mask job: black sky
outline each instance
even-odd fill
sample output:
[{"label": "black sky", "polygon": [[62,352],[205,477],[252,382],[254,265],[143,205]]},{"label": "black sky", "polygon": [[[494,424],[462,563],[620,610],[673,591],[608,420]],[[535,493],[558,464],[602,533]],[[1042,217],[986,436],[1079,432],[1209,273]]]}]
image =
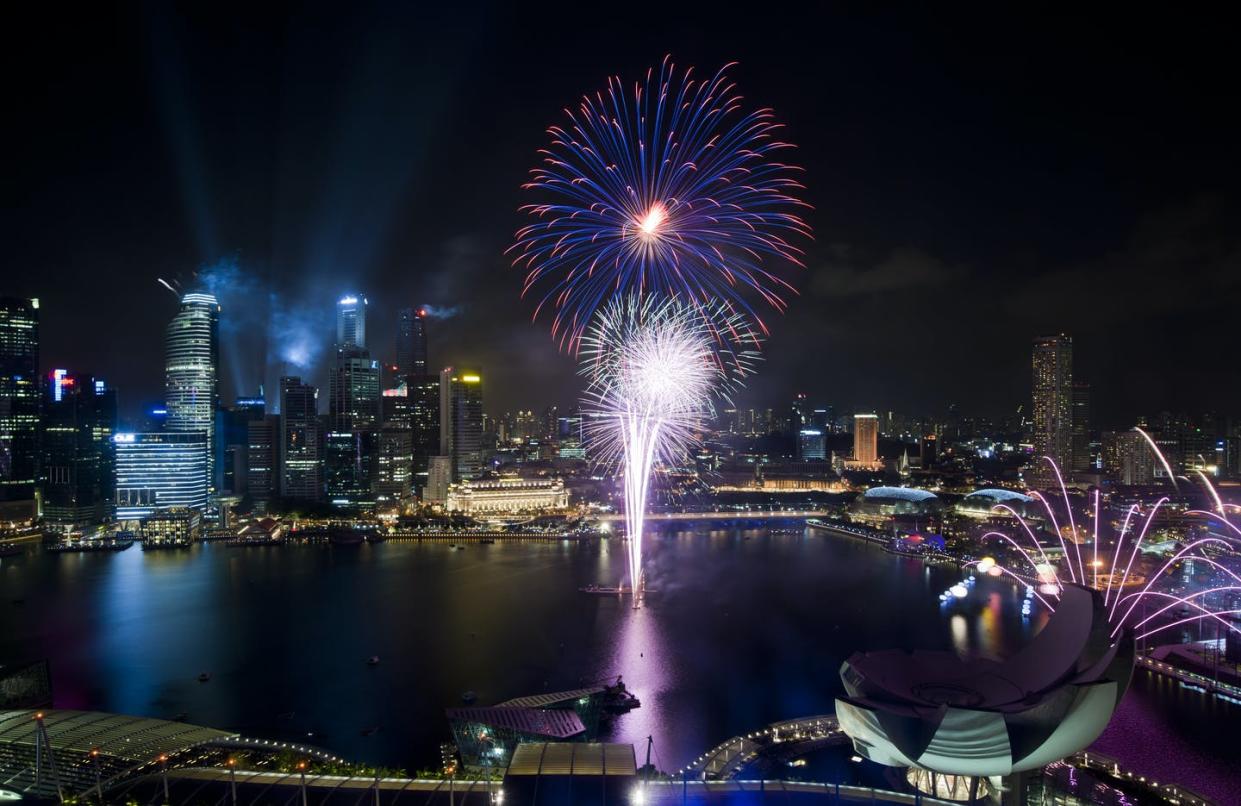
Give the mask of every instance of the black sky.
[{"label": "black sky", "polygon": [[806,169],[816,238],[788,315],[774,319],[766,363],[746,395],[774,403],[801,389],[828,403],[934,413],[952,402],[983,413],[1007,413],[1028,397],[1028,343],[1035,334],[1065,329],[1077,339],[1077,376],[1092,383],[1103,423],[1165,408],[1239,414],[1238,315],[1241,311],[1241,174],[1233,30],[1222,20],[1076,8],[1054,16],[1024,9],[882,11],[865,4],[819,7],[578,4],[572,7],[406,3],[363,7],[152,3],[108,8],[52,6],[11,22],[6,71],[5,277],[0,292],[42,298],[44,367],[65,366],[112,379],[130,408],[161,393],[162,329],[176,306],[156,282],[226,261],[225,394],[275,378],[289,332],[310,333],[326,348],[332,301],[354,288],[372,298],[372,341],[388,359],[396,307],[427,302],[459,313],[433,325],[433,362],[483,364],[490,410],[570,402],[577,387],[572,365],[517,299],[520,279],[501,254],[519,223],[520,184],[562,108],[615,73],[631,80],[666,54],[711,71],[729,60],[746,99],[775,108]]}]

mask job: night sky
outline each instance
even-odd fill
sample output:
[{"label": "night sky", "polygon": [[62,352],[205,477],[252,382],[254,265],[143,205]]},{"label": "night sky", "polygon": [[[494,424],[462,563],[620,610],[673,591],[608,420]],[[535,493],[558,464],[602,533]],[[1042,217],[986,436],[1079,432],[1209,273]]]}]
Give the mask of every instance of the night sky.
[{"label": "night sky", "polygon": [[226,399],[288,371],[322,380],[334,298],[354,289],[371,297],[370,341],[378,357],[391,360],[396,308],[425,302],[443,313],[432,325],[432,362],[482,364],[490,411],[571,402],[578,390],[571,359],[556,352],[545,323],[533,324],[503,252],[519,224],[520,185],[562,109],[615,73],[631,82],[666,54],[706,71],[737,60],[734,77],[751,105],[775,107],[805,169],[816,237],[788,315],[773,318],[767,360],[744,399],[773,404],[800,390],[836,405],[936,414],[955,401],[967,411],[1006,414],[1028,398],[1030,338],[1063,329],[1077,339],[1077,378],[1094,383],[1098,425],[1130,425],[1133,414],[1166,408],[1240,414],[1241,194],[1234,29],[1220,21],[1082,10],[1054,17],[1004,9],[886,13],[860,5],[809,11],[721,3],[696,11],[683,4],[580,4],[555,12],[549,5],[458,3],[372,7],[152,3],[146,6],[48,6],[34,18],[10,18],[5,87],[4,278],[0,292],[42,298],[44,365],[97,373],[117,385],[127,411],[162,394],[162,332],[177,303],[155,279],[208,277],[224,303],[223,376]]}]

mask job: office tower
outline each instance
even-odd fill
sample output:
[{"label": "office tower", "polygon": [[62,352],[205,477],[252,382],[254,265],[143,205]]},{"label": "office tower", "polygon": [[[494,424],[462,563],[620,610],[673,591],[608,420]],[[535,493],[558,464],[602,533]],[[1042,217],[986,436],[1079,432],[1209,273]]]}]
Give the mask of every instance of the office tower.
[{"label": "office tower", "polygon": [[413,423],[412,400],[408,383],[403,380],[394,388],[387,388],[382,391],[381,401],[381,420],[383,427],[393,426],[412,430]]},{"label": "office tower", "polygon": [[483,461],[482,442],[483,438],[482,387],[481,373],[477,370],[447,368],[441,372],[440,394],[441,398],[440,415],[440,455],[450,456],[454,481],[471,478],[481,472]]},{"label": "office tower", "polygon": [[920,464],[923,469],[933,467],[938,463],[938,439],[936,435],[932,433],[922,437],[920,441]]},{"label": "office tower", "polygon": [[354,295],[347,295],[338,300],[336,312],[336,349],[340,350],[350,347],[361,349],[366,349],[366,319],[367,301],[365,297]]},{"label": "office tower", "polygon": [[397,344],[397,372],[403,378],[427,374],[427,346],[426,325],[427,311],[423,308],[404,308],[399,313]]},{"label": "office tower", "polygon": [[451,457],[446,455],[436,455],[429,458],[427,482],[423,490],[423,500],[428,503],[442,503],[446,501],[448,489],[451,483],[453,473]]},{"label": "office tower", "polygon": [[376,502],[390,506],[411,494],[413,453],[412,428],[385,423],[379,434],[378,457],[376,472],[373,487]]},{"label": "office tower", "polygon": [[876,414],[854,414],[854,436],[853,459],[858,465],[874,466],[878,464],[877,440],[878,432],[878,418]]},{"label": "office tower", "polygon": [[39,299],[4,297],[0,299],[0,504],[13,503],[13,507],[2,507],[5,521],[33,517],[38,463],[39,397]]},{"label": "office tower", "polygon": [[115,391],[90,376],[69,373],[61,368],[50,373],[44,395],[41,449],[40,480],[44,521],[56,531],[81,532],[111,519],[115,498],[114,436],[117,416]]},{"label": "office tower", "polygon": [[247,422],[246,491],[261,511],[265,511],[267,502],[280,494],[280,467],[281,417],[277,415],[266,415]]},{"label": "office tower", "polygon": [[1091,416],[1091,386],[1085,383],[1073,383],[1071,389],[1071,470],[1078,473],[1085,473],[1094,470],[1094,458],[1091,448],[1090,420]]},{"label": "office tower", "polygon": [[817,460],[822,460],[826,458],[825,436],[823,430],[817,427],[804,427],[799,430],[797,447],[798,459],[802,461]]},{"label": "office tower", "polygon": [[300,377],[281,377],[280,495],[286,498],[308,501],[319,501],[322,491],[321,428],[317,410],[317,388],[301,382]]},{"label": "office tower", "polygon": [[1054,473],[1042,457],[1050,457],[1061,468],[1069,467],[1071,462],[1072,440],[1072,339],[1065,334],[1039,337],[1034,340],[1032,359],[1032,389],[1033,439],[1036,467],[1033,479],[1038,483],[1054,483]]},{"label": "office tower", "polygon": [[381,370],[378,362],[370,358],[366,351],[352,346],[347,346],[338,350],[329,378],[329,422],[333,431],[374,430],[379,427],[381,406]]},{"label": "office tower", "polygon": [[167,327],[165,341],[165,403],[167,410],[166,431],[179,433],[202,432],[208,445],[207,468],[209,488],[214,491],[216,484],[215,421],[219,398],[218,372],[220,307],[214,295],[203,293],[187,293],[182,297],[180,309]]},{"label": "office tower", "polygon": [[378,457],[378,432],[373,430],[357,430],[353,431],[329,431],[324,438],[324,470],[327,499],[334,508],[357,512],[373,508],[375,501],[373,486],[376,476]]},{"label": "office tower", "polygon": [[253,397],[238,397],[232,406],[219,408],[217,415],[215,447],[219,486],[219,491],[236,495],[243,495],[247,492],[248,470],[249,422],[263,419],[266,413],[265,399],[260,388],[259,394]]},{"label": "office tower", "polygon": [[412,458],[413,486],[420,490],[426,485],[431,457],[440,453],[440,376],[432,373],[410,376],[407,386],[410,422],[412,434]]},{"label": "office tower", "polygon": [[1110,478],[1122,485],[1146,485],[1155,483],[1157,470],[1163,475],[1160,463],[1144,437],[1137,431],[1132,429],[1124,432],[1105,432],[1102,437],[1105,468]]},{"label": "office tower", "polygon": [[114,435],[116,478],[116,520],[121,522],[140,520],[158,510],[176,507],[204,510],[208,499],[207,457],[208,447],[206,436],[202,431],[153,433],[118,433]]}]

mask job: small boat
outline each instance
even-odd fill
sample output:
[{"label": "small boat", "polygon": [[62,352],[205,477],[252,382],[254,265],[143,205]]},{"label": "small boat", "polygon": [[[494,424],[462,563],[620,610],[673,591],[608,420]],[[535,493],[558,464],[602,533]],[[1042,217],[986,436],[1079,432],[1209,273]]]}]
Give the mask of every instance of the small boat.
[{"label": "small boat", "polygon": [[463,545],[459,545],[455,547],[458,550],[465,550],[467,546]]},{"label": "small boat", "polygon": [[201,683],[205,683],[210,681],[212,676],[210,672],[203,672],[198,675],[198,681]]},{"label": "small boat", "polygon": [[367,663],[370,666],[376,666],[380,664],[380,659],[378,655],[373,655],[368,658]]},{"label": "small boat", "polygon": [[473,690],[462,693],[461,698],[462,702],[467,704],[471,704],[477,700],[477,695]]}]

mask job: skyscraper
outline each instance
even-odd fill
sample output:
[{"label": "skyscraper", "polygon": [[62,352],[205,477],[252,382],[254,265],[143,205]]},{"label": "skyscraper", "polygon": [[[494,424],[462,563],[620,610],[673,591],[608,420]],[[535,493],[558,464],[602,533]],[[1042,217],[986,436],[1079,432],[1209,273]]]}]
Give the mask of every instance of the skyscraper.
[{"label": "skyscraper", "polygon": [[317,410],[317,387],[302,383],[300,376],[281,377],[280,495],[287,498],[310,501],[319,501],[322,491],[322,437]]},{"label": "skyscraper", "polygon": [[203,293],[187,293],[182,297],[180,309],[167,327],[165,341],[165,402],[167,410],[166,430],[179,433],[202,432],[209,447],[207,458],[207,475],[209,487],[215,489],[215,418],[219,400],[218,372],[220,307],[214,295]]},{"label": "skyscraper", "polygon": [[426,321],[427,313],[424,308],[404,308],[399,313],[398,332],[396,349],[398,374],[403,378],[419,375],[424,375],[427,371],[427,350]]},{"label": "skyscraper", "polygon": [[248,444],[246,453],[247,467],[246,491],[263,512],[266,507],[266,502],[280,493],[280,469],[281,417],[277,415],[267,415],[247,423]]},{"label": "skyscraper", "polygon": [[482,383],[481,374],[478,370],[445,368],[440,374],[440,454],[451,457],[451,464],[454,481],[471,478],[481,471],[483,464],[482,444],[483,440]]},{"label": "skyscraper", "polygon": [[1077,473],[1085,473],[1093,470],[1094,456],[1091,449],[1091,432],[1090,428],[1091,410],[1091,386],[1086,383],[1073,383],[1071,389],[1071,470]]},{"label": "skyscraper", "polygon": [[87,375],[72,374],[58,368],[50,374],[44,396],[44,411],[42,428],[40,480],[45,523],[65,532],[82,531],[110,520],[115,500],[115,452],[112,438],[116,428],[117,411],[115,391]]},{"label": "skyscraper", "polygon": [[380,424],[381,402],[381,371],[378,361],[371,359],[365,350],[350,345],[338,350],[329,381],[329,417],[332,429],[336,431],[377,430]]},{"label": "skyscraper", "polygon": [[39,300],[5,297],[0,299],[0,502],[28,502],[29,516],[33,516],[38,460],[39,397]]},{"label": "skyscraper", "polygon": [[360,349],[366,349],[366,321],[367,299],[362,296],[350,294],[342,297],[337,303],[336,316],[336,346],[338,350],[351,346]]},{"label": "skyscraper", "polygon": [[1060,468],[1069,468],[1072,460],[1072,340],[1070,336],[1060,334],[1052,336],[1039,337],[1034,340],[1032,360],[1032,391],[1033,439],[1036,467],[1033,479],[1036,483],[1050,483],[1054,481],[1054,473],[1042,457],[1050,457]]},{"label": "skyscraper", "polygon": [[797,447],[798,459],[803,461],[812,460],[822,460],[826,458],[825,437],[822,429],[818,427],[803,427],[799,429]]},{"label": "skyscraper", "polygon": [[854,414],[854,436],[853,459],[857,465],[874,466],[878,464],[877,440],[878,432],[878,416],[872,413]]},{"label": "skyscraper", "polygon": [[208,500],[207,443],[203,431],[176,433],[118,433],[113,436],[116,467],[116,520],[121,521],[140,520],[158,510],[176,507],[204,510]]},{"label": "skyscraper", "polygon": [[412,375],[407,383],[410,422],[412,431],[412,459],[413,485],[417,490],[426,486],[431,456],[440,455],[441,439],[441,380],[439,375],[431,374]]}]

